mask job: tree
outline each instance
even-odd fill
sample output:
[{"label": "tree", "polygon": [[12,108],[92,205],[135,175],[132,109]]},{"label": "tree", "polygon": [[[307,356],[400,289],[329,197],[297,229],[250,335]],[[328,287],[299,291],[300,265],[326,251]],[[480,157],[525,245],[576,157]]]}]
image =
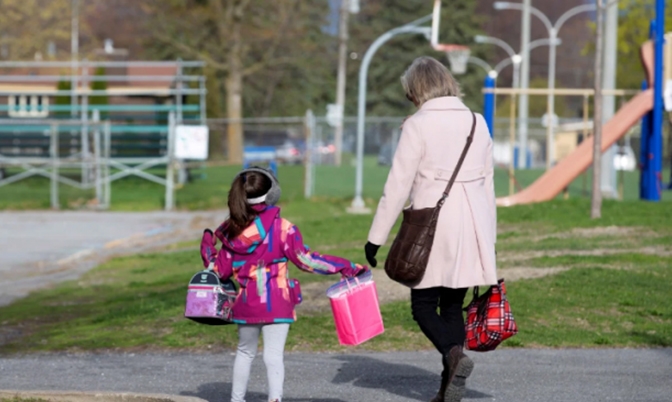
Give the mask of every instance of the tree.
[{"label": "tree", "polygon": [[[89,97],[89,104],[93,106],[94,105],[108,105],[108,95],[93,95]],[[103,91],[107,89],[107,81],[95,80],[90,83],[91,90],[96,91]],[[94,73],[94,76],[105,76],[105,67],[97,67]],[[107,117],[107,112],[103,110],[100,114],[101,121]]]},{"label": "tree", "polygon": [[36,58],[46,58],[47,51],[49,42],[53,42],[57,48],[69,48],[70,34],[70,2],[66,0],[4,0],[2,4],[2,11],[0,15],[0,44],[3,48],[3,58],[17,60],[32,60]]},{"label": "tree", "polygon": [[[640,46],[649,39],[649,32],[650,22],[655,16],[655,8],[651,0],[619,0],[619,5],[618,50],[618,60],[617,83],[618,88],[639,89],[645,77],[639,54]],[[666,11],[666,32],[672,31],[672,7],[667,6]]]},{"label": "tree", "polygon": [[[320,28],[326,21],[326,13],[317,12],[323,5],[296,0],[281,0],[270,2],[259,2],[247,0],[154,0],[148,2],[148,12],[152,18],[152,34],[163,46],[168,45],[169,49],[182,55],[203,60],[209,65],[210,73],[219,79],[220,91],[225,97],[226,117],[231,120],[227,131],[229,160],[238,163],[242,161],[242,144],[243,134],[240,120],[243,116],[244,106],[266,115],[275,107],[277,89],[287,89],[297,96],[310,100],[316,98],[311,92],[311,87],[315,86],[314,74],[309,74],[302,81],[301,73],[313,68],[321,68],[326,60],[320,58]],[[247,81],[254,96],[245,98],[243,88]],[[286,80],[290,75],[298,90],[290,87],[291,83]]]},{"label": "tree", "polygon": [[[71,99],[70,95],[56,95],[55,98],[55,102],[54,102],[56,106],[71,106]],[[72,88],[72,84],[70,80],[63,77],[58,81],[57,86],[57,91],[68,91]],[[60,110],[55,112],[55,116],[58,118],[70,118],[71,114],[71,111]]]}]

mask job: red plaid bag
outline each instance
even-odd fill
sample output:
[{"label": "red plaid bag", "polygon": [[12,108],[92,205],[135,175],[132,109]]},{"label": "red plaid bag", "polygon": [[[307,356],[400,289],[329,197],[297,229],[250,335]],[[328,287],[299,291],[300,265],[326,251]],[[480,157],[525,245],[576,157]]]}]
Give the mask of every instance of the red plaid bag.
[{"label": "red plaid bag", "polygon": [[488,351],[493,350],[503,341],[514,335],[518,332],[517,326],[508,301],[506,295],[506,291],[504,279],[500,279],[497,285],[493,285],[482,295],[478,295],[479,290],[477,286],[474,289],[474,297],[465,310],[467,311],[467,318],[465,326],[466,333],[465,348],[474,351]]}]

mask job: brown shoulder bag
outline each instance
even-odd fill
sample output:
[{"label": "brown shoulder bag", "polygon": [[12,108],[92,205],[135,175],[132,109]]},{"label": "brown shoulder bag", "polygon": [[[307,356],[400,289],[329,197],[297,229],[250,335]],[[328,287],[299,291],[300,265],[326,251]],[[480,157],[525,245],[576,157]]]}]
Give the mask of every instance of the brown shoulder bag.
[{"label": "brown shoulder bag", "polygon": [[385,263],[385,270],[388,276],[393,280],[410,287],[418,284],[422,279],[424,275],[433,243],[439,213],[452,187],[465,158],[473,139],[476,123],[476,115],[471,111],[473,119],[471,130],[459,160],[444,192],[435,207],[415,210],[406,208],[403,212],[403,220],[399,231],[392,245]]}]

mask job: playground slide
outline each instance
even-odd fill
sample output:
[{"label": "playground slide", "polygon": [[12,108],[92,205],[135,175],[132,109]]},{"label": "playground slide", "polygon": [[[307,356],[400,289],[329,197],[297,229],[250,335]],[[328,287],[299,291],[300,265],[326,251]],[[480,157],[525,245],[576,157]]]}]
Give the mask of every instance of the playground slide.
[{"label": "playground slide", "polygon": [[[553,199],[577,177],[591,165],[593,153],[593,137],[579,144],[576,150],[562,160],[533,183],[522,191],[507,197],[497,198],[497,206],[507,206],[547,201]],[[603,152],[625,135],[629,128],[638,123],[644,115],[653,108],[653,88],[640,93],[634,97],[617,112],[603,127],[602,142],[601,146]]]}]

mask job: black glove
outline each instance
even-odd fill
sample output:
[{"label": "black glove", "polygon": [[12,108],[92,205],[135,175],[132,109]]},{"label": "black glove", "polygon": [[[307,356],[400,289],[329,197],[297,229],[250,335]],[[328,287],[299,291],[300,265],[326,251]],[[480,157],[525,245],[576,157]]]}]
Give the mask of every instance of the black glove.
[{"label": "black glove", "polygon": [[364,248],[365,254],[367,260],[371,266],[372,267],[376,267],[377,265],[377,261],[375,257],[380,246],[369,242],[367,242]]}]

